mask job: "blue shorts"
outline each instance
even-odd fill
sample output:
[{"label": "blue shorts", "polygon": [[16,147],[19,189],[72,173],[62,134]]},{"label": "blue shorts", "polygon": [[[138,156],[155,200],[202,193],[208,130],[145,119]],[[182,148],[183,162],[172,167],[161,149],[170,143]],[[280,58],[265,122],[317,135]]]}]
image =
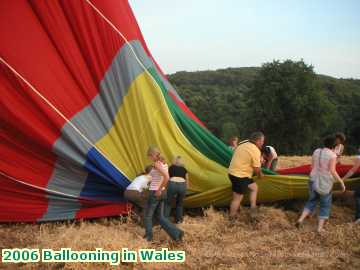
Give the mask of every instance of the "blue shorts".
[{"label": "blue shorts", "polygon": [[331,193],[325,195],[321,195],[314,190],[314,183],[313,181],[309,181],[309,197],[307,202],[306,203],[304,208],[308,210],[309,212],[313,212],[315,209],[318,203],[320,204],[320,210],[319,219],[328,219],[330,215],[331,210],[332,198],[332,192],[329,192]]}]

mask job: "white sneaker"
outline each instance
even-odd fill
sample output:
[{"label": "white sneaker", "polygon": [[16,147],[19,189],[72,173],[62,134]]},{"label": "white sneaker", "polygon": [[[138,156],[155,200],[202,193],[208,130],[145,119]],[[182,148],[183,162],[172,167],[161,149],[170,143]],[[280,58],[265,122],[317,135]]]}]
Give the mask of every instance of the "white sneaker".
[{"label": "white sneaker", "polygon": [[356,224],[360,224],[360,218],[356,220],[355,223]]}]

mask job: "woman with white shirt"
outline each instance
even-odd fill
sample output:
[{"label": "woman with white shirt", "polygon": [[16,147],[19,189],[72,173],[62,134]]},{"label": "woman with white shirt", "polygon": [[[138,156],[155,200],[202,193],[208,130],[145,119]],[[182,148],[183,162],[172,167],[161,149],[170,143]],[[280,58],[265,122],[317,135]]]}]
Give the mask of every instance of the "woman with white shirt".
[{"label": "woman with white shirt", "polygon": [[264,167],[273,171],[276,171],[276,169],[278,161],[278,155],[274,147],[270,146],[265,146],[264,148],[263,146],[262,153],[263,167]]},{"label": "woman with white shirt", "polygon": [[344,151],[344,145],[346,138],[344,134],[340,132],[339,132],[335,134],[336,142],[335,148],[334,151],[337,156],[337,160],[339,163],[340,158],[342,155]]},{"label": "woman with white shirt", "polygon": [[320,203],[320,210],[318,226],[317,230],[319,233],[323,231],[323,225],[330,215],[332,200],[332,184],[334,179],[340,182],[343,191],[345,191],[345,186],[343,180],[341,179],[336,171],[336,163],[337,157],[334,152],[335,144],[335,136],[329,136],[324,139],[324,147],[315,150],[312,157],[312,169],[309,181],[309,198],[300,217],[296,223],[296,227],[301,227],[305,218],[313,212],[317,204]]},{"label": "woman with white shirt", "polygon": [[142,208],[146,207],[145,206],[146,200],[145,192],[144,191],[148,189],[148,186],[151,180],[151,176],[148,174],[152,171],[152,166],[150,165],[145,168],[145,173],[142,174],[134,179],[126,189],[124,193],[124,197],[129,201],[133,203]]}]

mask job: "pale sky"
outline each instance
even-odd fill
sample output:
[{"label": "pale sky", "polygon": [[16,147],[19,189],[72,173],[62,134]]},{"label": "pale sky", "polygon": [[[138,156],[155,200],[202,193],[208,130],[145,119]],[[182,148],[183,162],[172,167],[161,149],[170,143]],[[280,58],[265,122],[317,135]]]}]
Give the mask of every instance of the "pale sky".
[{"label": "pale sky", "polygon": [[216,69],[230,67],[236,67],[259,66],[263,63],[278,59],[282,60],[287,59],[298,60],[303,59],[307,63],[313,65],[317,73],[344,78],[360,78],[360,0],[208,0],[129,0],[148,46],[154,57],[165,73],[172,73],[183,70],[190,71]]}]

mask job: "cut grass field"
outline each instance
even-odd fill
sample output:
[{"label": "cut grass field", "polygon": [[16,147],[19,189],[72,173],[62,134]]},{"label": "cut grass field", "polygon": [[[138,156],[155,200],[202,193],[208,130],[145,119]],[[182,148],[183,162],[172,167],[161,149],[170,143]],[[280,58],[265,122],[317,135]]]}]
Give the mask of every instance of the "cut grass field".
[{"label": "cut grass field", "polygon": [[[279,169],[288,168],[299,166],[312,163],[311,162],[311,156],[280,156],[279,159],[278,165]],[[340,163],[349,165],[353,164],[354,158],[356,157],[352,156],[344,156],[340,158]]]},{"label": "cut grass field", "polygon": [[[334,200],[330,222],[326,226],[326,232],[320,236],[316,232],[316,216],[311,217],[306,223],[303,229],[298,230],[293,225],[304,203],[299,201],[260,206],[259,217],[259,222],[255,223],[250,222],[247,208],[243,206],[239,219],[232,225],[228,222],[226,211],[209,208],[195,215],[190,212],[185,216],[183,224],[178,225],[186,232],[182,243],[175,243],[170,240],[163,230],[158,226],[154,228],[154,243],[148,243],[143,238],[144,230],[131,220],[123,217],[104,218],[88,221],[47,223],[39,224],[0,224],[0,249],[7,248],[50,248],[58,250],[63,247],[71,248],[75,250],[94,250],[99,247],[105,250],[120,250],[125,247],[131,250],[137,250],[141,248],[153,248],[159,250],[166,247],[172,250],[184,250],[186,254],[186,263],[132,263],[122,264],[116,267],[103,263],[57,263],[47,264],[43,263],[25,264],[0,264],[0,269],[359,269],[360,261],[360,225],[353,224],[353,202],[351,197],[344,195]],[[311,157],[280,157],[279,166],[285,168],[309,163]],[[351,158],[343,158],[342,163],[347,164],[351,163]]]}]

